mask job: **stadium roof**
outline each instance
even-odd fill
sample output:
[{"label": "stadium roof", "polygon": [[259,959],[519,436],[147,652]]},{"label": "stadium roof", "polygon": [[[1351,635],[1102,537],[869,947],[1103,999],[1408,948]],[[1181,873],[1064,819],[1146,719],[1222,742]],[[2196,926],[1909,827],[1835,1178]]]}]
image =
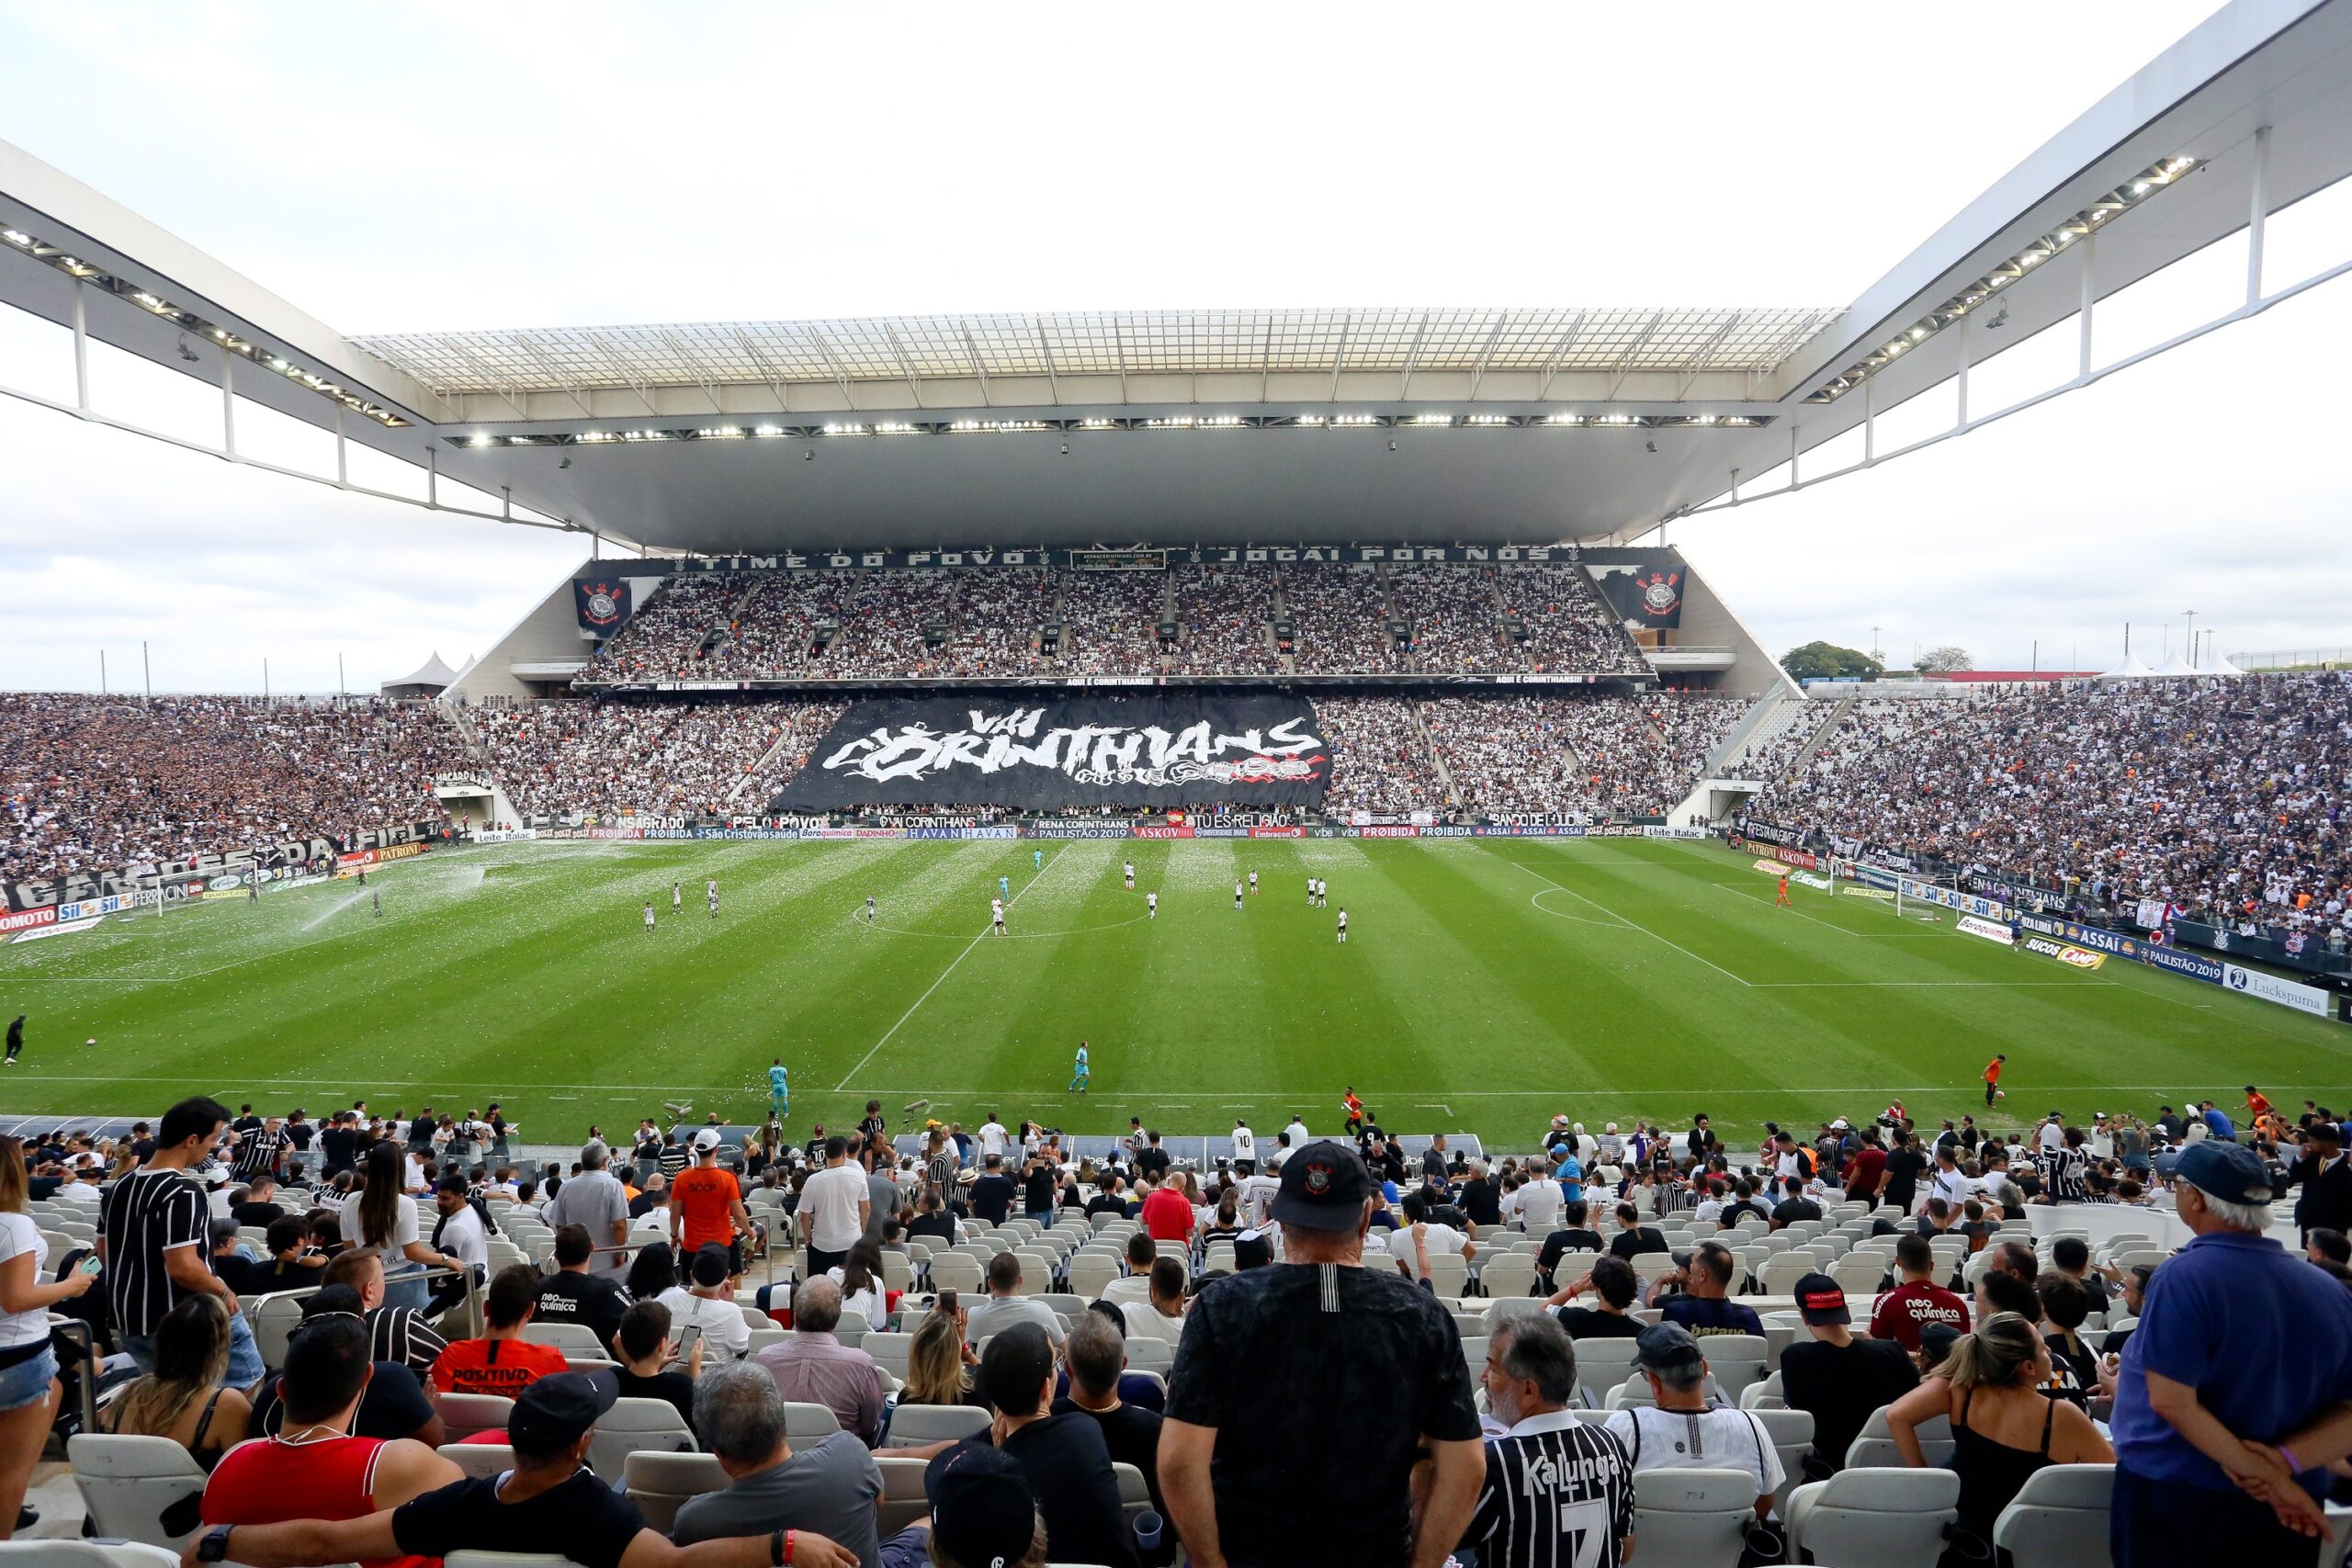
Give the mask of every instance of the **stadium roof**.
[{"label": "stadium roof", "polygon": [[[2287,299],[2352,267],[2351,258],[2305,277],[2265,276],[2260,236],[2267,218],[2352,174],[2352,0],[2233,0],[2063,128],[1843,309],[1411,308],[1054,313],[345,336],[55,169],[0,143],[0,299],[232,393],[218,446],[158,435],[235,457],[233,401],[248,398],[430,469],[421,488],[441,508],[577,528],[657,549],[723,553],[865,547],[1232,542],[1626,540],[1694,510],[1872,465],[2019,411]],[[2254,254],[2244,301],[2138,354],[2100,356],[2092,332],[2099,300],[2234,235]],[[2052,389],[1992,410],[1969,400],[1966,369],[2061,322],[2081,322],[2079,370]],[[1888,410],[1956,384],[1959,420],[1901,448],[1881,438]],[[63,402],[2,383],[6,394],[117,425],[81,391]]]},{"label": "stadium roof", "polygon": [[768,385],[784,402],[791,384],[836,387],[854,407],[859,385],[871,383],[924,407],[923,382],[1030,378],[1304,374],[1338,379],[1352,371],[1398,376],[1404,397],[1417,374],[1532,372],[1552,379],[1561,371],[1769,371],[1838,317],[1837,309],[1372,308],[1201,311],[1152,310],[910,317],[370,335],[349,340],[440,396]]}]

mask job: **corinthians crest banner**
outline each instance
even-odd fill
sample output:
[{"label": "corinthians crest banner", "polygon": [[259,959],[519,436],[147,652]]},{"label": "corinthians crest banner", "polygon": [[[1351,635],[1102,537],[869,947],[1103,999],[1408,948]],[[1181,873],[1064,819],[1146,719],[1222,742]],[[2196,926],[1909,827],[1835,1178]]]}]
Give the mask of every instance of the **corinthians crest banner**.
[{"label": "corinthians crest banner", "polygon": [[631,614],[630,583],[616,576],[573,581],[578,623],[582,628],[604,638],[612,636]]},{"label": "corinthians crest banner", "polygon": [[1685,569],[1679,558],[1662,554],[1654,559],[1605,565],[1589,564],[1587,568],[1608,607],[1628,623],[1644,627],[1678,628],[1684,601]]},{"label": "corinthians crest banner", "polygon": [[880,805],[934,804],[1005,806],[1039,811],[1102,806],[1182,806],[1216,801],[1258,806],[1320,804],[1329,777],[1330,752],[1310,704],[1303,696],[1247,694],[1213,696],[1082,697],[1047,700],[927,698],[863,700],[852,705],[812,752],[806,767],[774,797],[772,811],[839,811]]}]

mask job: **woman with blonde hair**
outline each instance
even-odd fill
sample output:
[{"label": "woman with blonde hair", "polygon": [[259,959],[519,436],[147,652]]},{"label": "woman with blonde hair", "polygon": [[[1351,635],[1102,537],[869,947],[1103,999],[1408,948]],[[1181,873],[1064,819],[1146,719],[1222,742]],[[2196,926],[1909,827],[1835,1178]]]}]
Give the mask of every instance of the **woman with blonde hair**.
[{"label": "woman with blonde hair", "polygon": [[953,1314],[935,1308],[922,1318],[909,1347],[908,1375],[896,1402],[899,1405],[956,1405],[986,1404],[973,1388],[969,1369],[973,1359],[963,1338],[967,1314],[960,1308]]},{"label": "woman with blonde hair", "polygon": [[1917,1429],[1938,1416],[1949,1417],[1956,1446],[1950,1466],[1961,1478],[1958,1527],[1989,1555],[1993,1524],[2032,1473],[2054,1464],[2114,1463],[2113,1450],[2081,1407],[2044,1392],[2053,1380],[2050,1349],[2032,1323],[2018,1313],[1998,1313],[1956,1341],[1949,1356],[1917,1387],[1887,1408],[1889,1432],[1906,1466],[1927,1468]]},{"label": "woman with blonde hair", "polygon": [[0,1540],[10,1538],[31,1475],[49,1434],[59,1399],[58,1364],[51,1347],[48,1311],[59,1303],[83,1294],[96,1277],[78,1266],[60,1282],[47,1280],[48,1247],[27,1211],[28,1182],[22,1144],[13,1136],[0,1136]]},{"label": "woman with blonde hair", "polygon": [[207,1293],[186,1296],[163,1318],[154,1336],[154,1371],[124,1387],[102,1414],[99,1424],[115,1434],[164,1437],[181,1444],[207,1472],[245,1436],[252,1410],[245,1391],[221,1386],[229,1372],[231,1340],[229,1311],[220,1297]]}]

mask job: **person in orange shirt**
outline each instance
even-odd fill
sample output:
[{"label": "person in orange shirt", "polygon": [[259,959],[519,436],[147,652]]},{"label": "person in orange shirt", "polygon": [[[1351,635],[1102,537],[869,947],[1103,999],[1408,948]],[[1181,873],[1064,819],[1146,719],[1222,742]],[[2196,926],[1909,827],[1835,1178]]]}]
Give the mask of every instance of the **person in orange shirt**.
[{"label": "person in orange shirt", "polygon": [[2245,1107],[2252,1118],[2258,1120],[2275,1115],[2273,1104],[2253,1085],[2246,1085],[2245,1089]]},{"label": "person in orange shirt", "polygon": [[1361,1131],[1363,1123],[1363,1105],[1350,1085],[1344,1091],[1342,1100],[1345,1131],[1352,1135]]},{"label": "person in orange shirt", "polygon": [[538,1271],[529,1264],[516,1264],[501,1270],[491,1281],[485,1299],[486,1331],[483,1337],[450,1342],[434,1363],[430,1375],[434,1389],[442,1393],[492,1394],[513,1398],[538,1378],[568,1370],[565,1355],[556,1348],[523,1339],[522,1330],[534,1315],[540,1282]]},{"label": "person in orange shirt", "polygon": [[693,1145],[697,1162],[673,1179],[667,1204],[673,1248],[681,1258],[691,1258],[703,1245],[720,1245],[728,1249],[730,1277],[741,1277],[745,1268],[742,1242],[753,1230],[734,1174],[718,1166],[719,1134],[707,1126],[695,1134]]},{"label": "person in orange shirt", "polygon": [[1778,890],[1775,901],[1776,907],[1786,907],[1790,905],[1788,877],[1784,872],[1778,879]]},{"label": "person in orange shirt", "polygon": [[2006,1054],[1999,1054],[1984,1067],[1982,1077],[1984,1087],[1984,1102],[1989,1109],[2004,1094],[1997,1086],[2006,1060]]}]

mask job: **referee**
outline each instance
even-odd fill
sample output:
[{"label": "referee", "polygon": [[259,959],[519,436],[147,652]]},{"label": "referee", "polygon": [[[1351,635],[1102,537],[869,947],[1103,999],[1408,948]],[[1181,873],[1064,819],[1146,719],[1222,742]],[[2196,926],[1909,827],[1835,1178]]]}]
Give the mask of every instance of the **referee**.
[{"label": "referee", "polygon": [[1551,1314],[1507,1314],[1498,1306],[1487,1313],[1487,1353],[1481,1379],[1492,1418],[1508,1428],[1485,1441],[1485,1483],[1460,1547],[1476,1549],[1480,1568],[1619,1568],[1633,1529],[1634,1502],[1632,1463],[1615,1437],[1598,1425],[1583,1425],[1566,1408],[1577,1385],[1574,1341]]}]

